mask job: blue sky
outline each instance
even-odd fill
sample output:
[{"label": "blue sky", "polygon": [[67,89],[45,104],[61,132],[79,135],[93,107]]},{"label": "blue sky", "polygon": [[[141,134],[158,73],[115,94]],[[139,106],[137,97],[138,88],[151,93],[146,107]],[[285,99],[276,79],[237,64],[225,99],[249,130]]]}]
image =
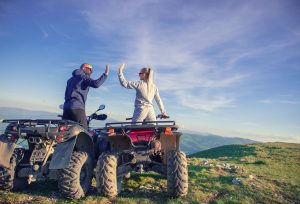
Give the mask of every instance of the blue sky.
[{"label": "blue sky", "polygon": [[121,87],[116,76],[120,63],[126,63],[125,76],[130,80],[137,80],[140,67],[151,66],[155,72],[155,82],[159,89],[168,114],[181,125],[182,129],[217,134],[225,136],[236,136],[264,141],[300,142],[300,2],[296,0],[249,1],[151,0],[129,0],[125,1],[107,0],[75,1],[42,0],[13,1],[0,1],[0,67],[1,71],[0,90],[0,106],[59,112],[58,105],[62,103],[67,79],[71,76],[71,72],[85,62],[91,63],[94,67],[93,78],[99,77],[104,71],[106,63],[110,65],[110,75],[105,84],[98,89],[91,89],[87,100],[87,113],[93,112],[101,103],[106,104],[106,112],[113,118],[121,120],[132,115],[135,92]]}]

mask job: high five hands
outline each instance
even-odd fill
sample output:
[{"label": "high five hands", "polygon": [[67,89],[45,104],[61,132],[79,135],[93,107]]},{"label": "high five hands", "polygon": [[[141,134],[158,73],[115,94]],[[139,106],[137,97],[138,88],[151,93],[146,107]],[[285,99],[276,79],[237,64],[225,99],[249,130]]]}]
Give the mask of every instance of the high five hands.
[{"label": "high five hands", "polygon": [[122,63],[119,69],[119,74],[123,73],[123,71],[125,66],[124,62],[123,65]]},{"label": "high five hands", "polygon": [[110,65],[106,64],[105,75],[108,76],[109,72],[109,66]]}]

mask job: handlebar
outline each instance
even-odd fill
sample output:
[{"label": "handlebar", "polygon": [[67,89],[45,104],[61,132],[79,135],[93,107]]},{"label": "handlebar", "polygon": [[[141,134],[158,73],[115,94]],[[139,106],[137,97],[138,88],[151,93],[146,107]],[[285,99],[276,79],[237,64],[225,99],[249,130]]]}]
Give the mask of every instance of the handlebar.
[{"label": "handlebar", "polygon": [[170,116],[162,114],[160,114],[155,117],[161,119],[166,119],[170,118]]},{"label": "handlebar", "polygon": [[92,119],[97,120],[106,120],[107,119],[107,115],[105,114],[99,114],[99,115],[95,113],[93,113],[90,117],[89,115],[89,119],[92,120]]}]

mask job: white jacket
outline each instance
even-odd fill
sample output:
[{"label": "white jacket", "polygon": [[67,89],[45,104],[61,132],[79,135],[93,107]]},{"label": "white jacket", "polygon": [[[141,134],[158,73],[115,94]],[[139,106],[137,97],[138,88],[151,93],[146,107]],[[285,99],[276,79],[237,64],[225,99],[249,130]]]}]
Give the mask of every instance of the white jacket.
[{"label": "white jacket", "polygon": [[158,88],[153,84],[153,88],[147,93],[148,92],[147,87],[147,83],[141,80],[136,82],[131,81],[127,81],[124,76],[122,72],[122,74],[119,74],[119,79],[122,86],[129,89],[135,89],[136,91],[135,107],[152,106],[153,106],[152,100],[154,97],[162,114],[165,114],[166,112],[164,108],[164,106],[160,97]]}]

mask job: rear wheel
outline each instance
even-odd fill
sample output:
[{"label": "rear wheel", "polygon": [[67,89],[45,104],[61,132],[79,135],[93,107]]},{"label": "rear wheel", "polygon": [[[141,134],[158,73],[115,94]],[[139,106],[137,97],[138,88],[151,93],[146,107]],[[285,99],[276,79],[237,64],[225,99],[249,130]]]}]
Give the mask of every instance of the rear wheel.
[{"label": "rear wheel", "polygon": [[61,170],[60,177],[58,181],[58,186],[63,195],[68,198],[73,199],[77,199],[81,198],[85,196],[90,187],[91,182],[93,174],[93,162],[91,156],[90,156],[85,152],[80,152],[74,151],[71,158],[69,166],[66,168]]},{"label": "rear wheel", "polygon": [[117,176],[117,166],[118,156],[114,154],[108,153],[102,153],[98,159],[98,160],[96,168],[96,185],[98,193],[102,195],[110,197],[114,197],[118,195],[118,194],[121,190],[121,182],[122,178]]},{"label": "rear wheel", "polygon": [[178,197],[186,195],[188,190],[188,175],[187,162],[186,157],[184,153],[180,151],[171,151],[169,154],[168,158],[167,169],[167,187],[168,195],[171,197]]},{"label": "rear wheel", "polygon": [[9,191],[12,190],[20,190],[26,187],[28,183],[27,182],[26,178],[17,178],[16,173],[16,168],[19,162],[23,159],[24,153],[25,152],[21,149],[15,149],[13,154],[10,160],[10,168],[0,167],[0,189],[3,190]]}]

